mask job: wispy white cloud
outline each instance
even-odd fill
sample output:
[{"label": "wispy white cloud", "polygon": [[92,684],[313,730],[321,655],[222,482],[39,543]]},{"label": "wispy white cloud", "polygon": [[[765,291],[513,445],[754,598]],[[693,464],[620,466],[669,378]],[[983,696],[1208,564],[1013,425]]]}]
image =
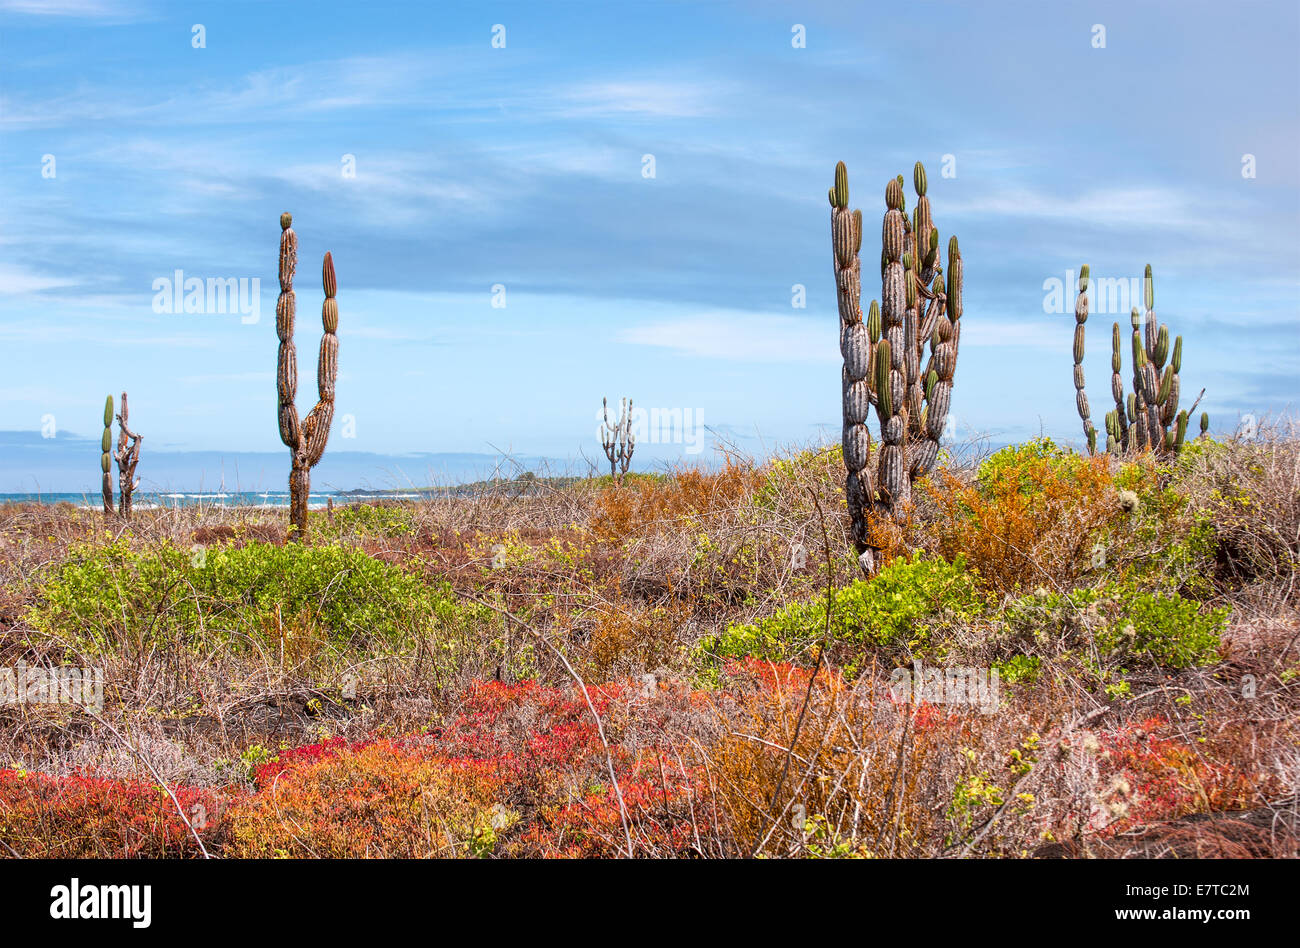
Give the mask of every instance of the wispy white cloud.
[{"label": "wispy white cloud", "polygon": [[1243,227],[1225,216],[1206,214],[1207,207],[1214,206],[1185,191],[1162,187],[1109,187],[1072,193],[1064,189],[1056,193],[1030,187],[994,189],[974,198],[951,197],[944,200],[944,214],[955,216],[994,216],[1061,220],[1119,229],[1157,228],[1171,230],[1224,234],[1224,229],[1244,231]]},{"label": "wispy white cloud", "polygon": [[558,88],[550,93],[556,104],[554,109],[558,114],[571,117],[626,117],[635,115],[665,118],[702,117],[719,113],[720,100],[731,88],[714,82],[670,80],[622,80],[593,82]]},{"label": "wispy white cloud", "polygon": [[0,264],[0,295],[25,295],[53,289],[75,285],[76,281],[67,278],[57,277],[14,265]]},{"label": "wispy white cloud", "polygon": [[17,14],[77,18],[105,18],[118,19],[135,16],[139,11],[137,5],[123,0],[0,0],[0,11]]},{"label": "wispy white cloud", "polygon": [[169,126],[258,121],[357,108],[372,108],[386,105],[451,103],[455,98],[454,90],[439,91],[443,79],[456,73],[455,57],[432,58],[420,55],[395,53],[385,57],[349,57],[255,71],[227,83],[195,84],[158,97],[152,84],[135,90],[105,89],[87,83],[56,96],[0,99],[0,123],[15,128],[60,127],[88,121],[133,121],[164,120]]},{"label": "wispy white cloud", "polygon": [[623,343],[669,348],[682,355],[745,362],[799,362],[830,363],[840,361],[835,326],[828,328],[814,320],[725,310],[716,310],[686,317],[663,319],[624,329],[617,337]]},{"label": "wispy white cloud", "polygon": [[1068,351],[1072,345],[1074,320],[1053,319],[1041,317],[1016,320],[1002,320],[979,317],[961,319],[960,343],[963,348],[972,347],[1022,348],[1057,351]]}]

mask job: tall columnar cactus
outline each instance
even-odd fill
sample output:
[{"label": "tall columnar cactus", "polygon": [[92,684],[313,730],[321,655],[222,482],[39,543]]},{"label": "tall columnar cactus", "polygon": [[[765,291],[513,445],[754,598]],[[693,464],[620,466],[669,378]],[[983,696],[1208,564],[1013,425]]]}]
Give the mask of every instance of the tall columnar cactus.
[{"label": "tall columnar cactus", "polygon": [[620,399],[620,411],[616,421],[611,427],[608,412],[607,399],[602,398],[603,416],[601,435],[602,446],[611,465],[611,474],[616,486],[621,485],[624,477],[628,471],[635,444],[635,434],[631,428],[632,399]]},{"label": "tall columnar cactus", "polygon": [[[843,367],[843,439],[847,497],[855,546],[865,572],[874,572],[878,548],[872,529],[872,516],[902,522],[911,504],[911,484],[933,468],[948,415],[960,334],[962,263],[956,236],[949,239],[946,280],[939,259],[939,232],[933,225],[925,169],[919,161],[914,167],[913,181],[918,200],[910,221],[906,214],[903,175],[888,182],[885,193],[886,209],[882,223],[881,304],[872,299],[865,321],[860,306],[862,211],[850,209],[846,167],[839,162],[829,196]],[[871,439],[866,423],[869,406],[876,406],[882,442],[872,476]],[[923,369],[920,361],[927,344],[930,353]]]},{"label": "tall columnar cactus", "polygon": [[336,279],[331,253],[324,254],[323,273],[324,301],[322,311],[323,332],[318,363],[318,402],[300,422],[296,405],[297,357],[293,340],[295,311],[293,284],[297,259],[297,237],[291,226],[293,217],[287,211],[280,218],[282,230],[279,254],[279,281],[281,291],[277,302],[276,323],[279,342],[277,381],[279,405],[278,417],[281,440],[291,450],[290,495],[290,539],[299,540],[305,538],[308,528],[307,516],[311,469],[323,456],[332,420],[338,365]]},{"label": "tall columnar cactus", "polygon": [[1084,264],[1080,272],[1075,310],[1076,324],[1073,345],[1073,357],[1074,361],[1073,380],[1076,391],[1076,406],[1083,424],[1084,434],[1088,444],[1090,453],[1095,453],[1097,436],[1095,428],[1091,420],[1089,404],[1085,390],[1083,362],[1085,351],[1085,326],[1088,315],[1088,298],[1086,294],[1089,280],[1089,266]]},{"label": "tall columnar cactus", "polygon": [[[1152,267],[1148,264],[1145,269],[1143,292],[1145,315],[1135,306],[1131,312],[1131,338],[1133,391],[1125,397],[1122,378],[1122,346],[1120,326],[1115,322],[1112,331],[1112,394],[1116,409],[1106,414],[1107,452],[1117,454],[1149,450],[1164,455],[1178,453],[1184,443],[1189,417],[1199,403],[1204,390],[1189,410],[1178,410],[1183,337],[1176,337],[1171,348],[1169,326],[1158,323],[1155,315]],[[1089,443],[1090,453],[1096,453],[1096,441],[1083,388],[1083,332],[1087,314],[1087,302],[1084,296],[1088,281],[1088,266],[1083,266],[1081,273],[1074,346],[1076,401]],[[1208,431],[1208,415],[1202,414],[1201,433]]]},{"label": "tall columnar cactus", "polygon": [[113,492],[110,472],[111,460],[113,409],[113,400],[110,394],[106,399],[103,417],[104,427],[101,442],[102,495],[104,516],[107,521],[113,515]]},{"label": "tall columnar cactus", "polygon": [[119,432],[115,457],[118,466],[119,500],[118,514],[128,521],[132,511],[132,496],[139,483],[135,476],[135,470],[139,461],[142,438],[128,428],[129,413],[127,392],[123,391],[121,398],[121,410],[117,417],[119,425]]}]

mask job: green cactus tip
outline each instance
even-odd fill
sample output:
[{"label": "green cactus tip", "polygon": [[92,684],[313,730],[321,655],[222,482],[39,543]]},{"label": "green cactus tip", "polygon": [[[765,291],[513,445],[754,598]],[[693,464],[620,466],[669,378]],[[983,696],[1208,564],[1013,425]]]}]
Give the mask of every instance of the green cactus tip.
[{"label": "green cactus tip", "polygon": [[848,208],[849,195],[846,165],[841,161],[835,166],[835,182],[833,190],[833,205],[839,208]]},{"label": "green cactus tip", "polygon": [[902,210],[904,206],[904,197],[900,175],[900,179],[892,180],[887,184],[886,193],[886,202],[887,208],[892,209]]},{"label": "green cactus tip", "polygon": [[927,188],[926,172],[922,163],[919,160],[914,167],[914,185],[916,192],[919,197],[925,196]]}]

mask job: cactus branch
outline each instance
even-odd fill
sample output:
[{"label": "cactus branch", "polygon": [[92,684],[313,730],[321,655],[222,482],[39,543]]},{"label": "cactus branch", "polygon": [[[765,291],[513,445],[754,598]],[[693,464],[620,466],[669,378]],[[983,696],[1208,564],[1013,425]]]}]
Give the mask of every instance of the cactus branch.
[{"label": "cactus branch", "polygon": [[110,520],[113,514],[113,492],[110,472],[111,462],[113,407],[113,400],[110,394],[106,399],[103,416],[104,427],[101,442],[102,499],[103,503],[103,514],[106,522]]}]

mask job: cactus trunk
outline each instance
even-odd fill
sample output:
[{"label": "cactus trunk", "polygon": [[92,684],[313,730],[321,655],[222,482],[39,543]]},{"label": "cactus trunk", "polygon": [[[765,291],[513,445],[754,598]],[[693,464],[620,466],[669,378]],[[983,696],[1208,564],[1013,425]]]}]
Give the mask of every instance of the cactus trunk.
[{"label": "cactus trunk", "polygon": [[121,410],[117,417],[119,424],[119,433],[115,457],[118,467],[119,491],[119,515],[128,521],[131,517],[133,494],[139,483],[135,476],[135,470],[139,461],[142,437],[129,429],[128,393],[123,392],[121,398]]}]

